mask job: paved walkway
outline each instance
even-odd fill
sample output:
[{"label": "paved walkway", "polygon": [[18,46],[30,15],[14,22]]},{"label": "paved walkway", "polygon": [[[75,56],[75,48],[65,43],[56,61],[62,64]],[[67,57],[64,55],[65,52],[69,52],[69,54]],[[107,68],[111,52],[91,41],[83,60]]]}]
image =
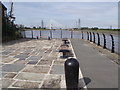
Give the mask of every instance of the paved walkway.
[{"label": "paved walkway", "polygon": [[[61,44],[63,44],[62,40],[60,39],[45,40],[41,40],[21,39],[22,40],[18,40],[11,42],[10,42],[3,44],[2,51],[2,61],[0,67],[1,70],[2,68],[2,76],[0,76],[0,86],[2,83],[2,88],[52,88],[64,88],[66,87],[65,83],[64,68],[64,63],[66,59],[60,58],[61,55],[62,57],[62,53],[59,53],[59,48]],[[98,50],[94,49],[90,43],[88,43],[82,40],[72,39],[71,42],[73,42],[69,44],[69,49],[73,51],[73,55],[75,50],[75,53],[74,58],[76,58],[77,57],[80,63],[80,68],[81,70],[79,76],[79,87],[85,87],[83,80],[84,79],[86,84],[88,88],[117,88],[118,80],[118,69],[117,65],[104,55],[99,52]],[[72,45],[73,45],[73,49],[72,46]],[[74,52],[73,50],[74,47]]]},{"label": "paved walkway", "polygon": [[79,60],[80,66],[84,79],[87,86],[87,88],[118,88],[118,65],[103,54],[99,52],[99,51],[94,48],[93,47],[91,44],[86,42],[82,40],[77,39],[73,39],[71,40],[77,59]]},{"label": "paved walkway", "polygon": [[62,40],[57,39],[47,40],[36,40],[22,39],[20,40],[11,42],[3,44],[2,51],[2,65],[0,66],[2,69],[2,74],[1,78],[2,88],[64,88],[66,87],[65,83],[64,70],[64,63],[65,59],[61,59],[60,56],[63,54],[59,53],[59,48],[61,44],[63,44]]}]

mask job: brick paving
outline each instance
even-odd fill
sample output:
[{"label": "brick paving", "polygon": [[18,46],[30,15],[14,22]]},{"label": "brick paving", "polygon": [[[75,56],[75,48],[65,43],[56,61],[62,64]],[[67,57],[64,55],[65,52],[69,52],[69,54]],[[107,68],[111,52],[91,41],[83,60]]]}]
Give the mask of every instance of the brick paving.
[{"label": "brick paving", "polygon": [[[62,40],[58,39],[46,40],[38,40],[20,39],[22,40],[18,40],[6,43],[3,43],[2,50],[2,63],[0,67],[1,69],[2,67],[2,76],[0,79],[2,82],[2,88],[64,88],[66,87],[65,83],[64,70],[64,61],[67,59],[63,59],[59,57],[63,54],[58,52],[60,51],[58,50],[61,44],[63,44]],[[72,48],[71,46],[70,48]]]}]

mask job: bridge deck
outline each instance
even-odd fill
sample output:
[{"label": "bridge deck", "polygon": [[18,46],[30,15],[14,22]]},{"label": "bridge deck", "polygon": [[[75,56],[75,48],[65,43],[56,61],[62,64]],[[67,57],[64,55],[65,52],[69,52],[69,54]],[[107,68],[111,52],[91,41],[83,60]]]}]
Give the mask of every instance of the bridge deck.
[{"label": "bridge deck", "polygon": [[118,65],[103,54],[98,51],[97,49],[93,48],[93,46],[82,40],[78,39],[71,39],[71,42],[73,46],[74,51],[78,60],[79,61],[81,70],[87,86],[87,88],[118,88]]}]

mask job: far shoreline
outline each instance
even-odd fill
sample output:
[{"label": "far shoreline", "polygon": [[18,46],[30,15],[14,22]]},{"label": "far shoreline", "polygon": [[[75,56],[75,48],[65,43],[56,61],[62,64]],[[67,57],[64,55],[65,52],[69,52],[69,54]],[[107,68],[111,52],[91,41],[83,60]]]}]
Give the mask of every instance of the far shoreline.
[{"label": "far shoreline", "polygon": [[82,32],[80,31],[87,32],[92,32],[101,33],[112,34],[119,35],[120,34],[120,30],[86,30],[88,29],[82,30],[77,30],[65,29],[24,29],[25,31],[34,30],[41,31],[39,30],[43,31],[54,30],[63,30],[74,31],[78,31]]}]

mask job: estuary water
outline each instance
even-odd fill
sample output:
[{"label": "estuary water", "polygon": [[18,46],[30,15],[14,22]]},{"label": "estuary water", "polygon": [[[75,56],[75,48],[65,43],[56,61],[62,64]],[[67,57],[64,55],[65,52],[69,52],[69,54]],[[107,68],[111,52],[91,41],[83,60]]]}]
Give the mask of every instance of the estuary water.
[{"label": "estuary water", "polygon": [[[30,38],[32,38],[32,32],[33,34],[33,38],[37,38],[36,37],[40,38],[40,36],[43,38],[49,38],[47,37],[58,38],[71,38],[82,39],[82,35],[81,31],[73,31],[73,32],[66,30],[50,30],[52,31],[48,30],[40,31],[36,30],[30,31],[32,30],[28,30],[24,32],[22,32],[23,37]],[[120,44],[119,39],[120,36],[118,35],[113,35],[114,41],[115,47],[114,45],[115,49],[115,52],[120,54],[120,48],[118,48]],[[106,38],[106,45],[107,49],[111,50],[112,46],[112,40],[110,36],[110,34],[104,33]],[[103,34],[101,33],[99,33],[100,37],[100,45],[103,46],[104,45],[104,41]],[[83,37],[86,41],[87,40],[87,36],[88,37],[86,32],[83,32]],[[95,42],[97,45],[98,41],[98,37],[96,33],[95,34]],[[92,42],[93,40],[93,32],[92,34]],[[89,36],[90,38],[90,35]]]}]

